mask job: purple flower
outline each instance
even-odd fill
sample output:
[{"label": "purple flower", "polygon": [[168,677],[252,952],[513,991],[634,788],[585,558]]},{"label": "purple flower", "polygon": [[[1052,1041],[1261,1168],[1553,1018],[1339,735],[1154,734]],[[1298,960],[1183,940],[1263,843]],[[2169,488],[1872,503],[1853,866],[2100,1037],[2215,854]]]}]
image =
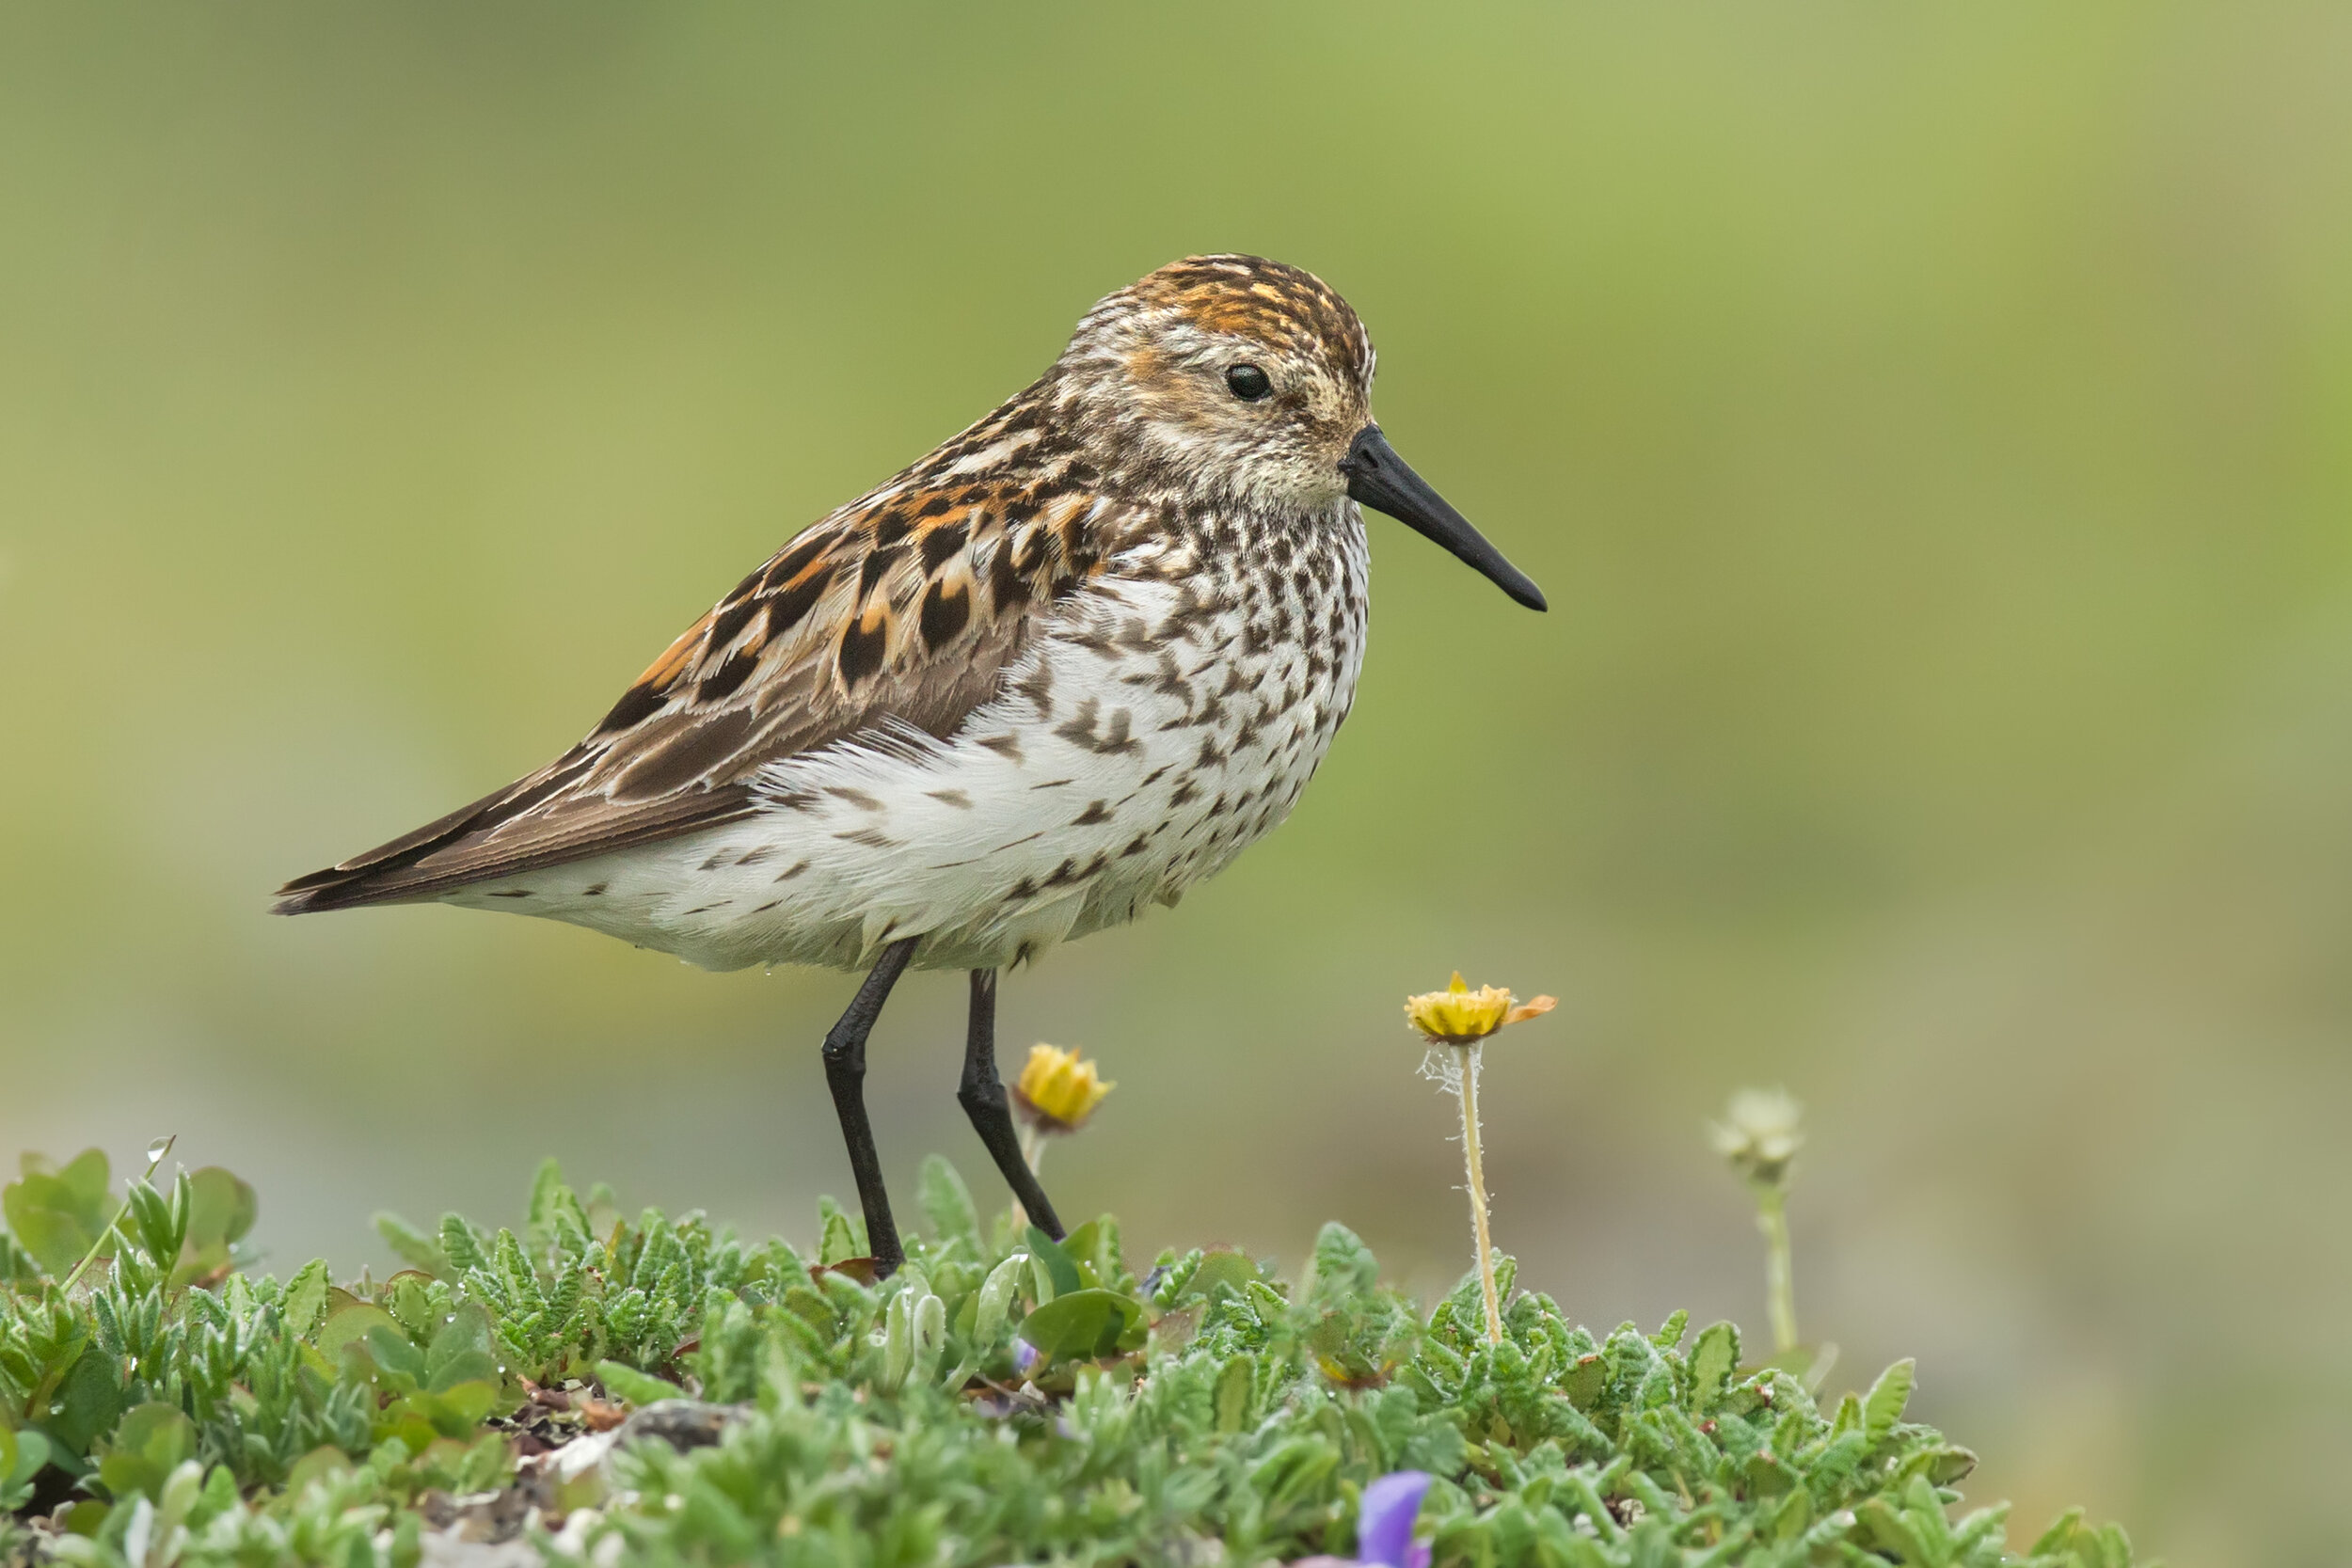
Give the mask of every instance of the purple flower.
[{"label": "purple flower", "polygon": [[1428,1568],[1430,1547],[1412,1543],[1412,1533],[1422,1503],[1434,1480],[1425,1472],[1409,1470],[1391,1473],[1373,1481],[1364,1492],[1359,1511],[1358,1552],[1359,1561],[1389,1568]]},{"label": "purple flower", "polygon": [[1431,1547],[1412,1542],[1412,1534],[1422,1501],[1434,1480],[1428,1473],[1411,1470],[1393,1472],[1376,1479],[1365,1488],[1359,1508],[1357,1556],[1349,1560],[1324,1556],[1300,1560],[1292,1568],[1429,1568]]}]

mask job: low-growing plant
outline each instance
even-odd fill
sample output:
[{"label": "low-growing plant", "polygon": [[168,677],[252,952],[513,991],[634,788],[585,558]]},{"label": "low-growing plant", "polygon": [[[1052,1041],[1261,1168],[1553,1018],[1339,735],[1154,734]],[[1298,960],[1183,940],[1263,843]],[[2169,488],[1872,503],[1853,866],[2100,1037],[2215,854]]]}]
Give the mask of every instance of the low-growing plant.
[{"label": "low-growing plant", "polygon": [[[776,1240],[749,1246],[697,1214],[625,1216],[602,1187],[580,1196],[544,1165],[520,1227],[490,1232],[453,1214],[430,1230],[384,1217],[378,1227],[406,1266],[388,1278],[334,1283],[321,1261],[276,1280],[243,1266],[189,1271],[215,1242],[198,1218],[203,1172],[111,1196],[100,1156],[56,1167],[35,1162],[4,1196],[13,1237],[0,1253],[0,1556],[100,1564],[419,1563],[430,1538],[512,1542],[557,1563],[1258,1563],[1356,1552],[1359,1500],[1383,1475],[1426,1472],[1416,1528],[1438,1564],[1901,1564],[2126,1568],[2129,1544],[2071,1513],[2021,1555],[2008,1546],[2000,1508],[1952,1514],[1975,1456],[1906,1417],[1911,1363],[1831,1401],[1782,1368],[1751,1365],[1731,1324],[1587,1331],[1494,1259],[1501,1338],[1491,1340],[1477,1271],[1428,1310],[1380,1280],[1373,1254],[1343,1226],[1326,1226],[1299,1279],[1231,1249],[1172,1250],[1138,1266],[1107,1216],[1056,1241],[983,1223],[960,1176],[935,1157],[921,1175],[926,1227],[895,1277],[876,1283],[853,1220],[826,1203],[813,1255]],[[69,1291],[67,1234],[14,1229],[34,1199],[68,1210],[102,1259]]]}]

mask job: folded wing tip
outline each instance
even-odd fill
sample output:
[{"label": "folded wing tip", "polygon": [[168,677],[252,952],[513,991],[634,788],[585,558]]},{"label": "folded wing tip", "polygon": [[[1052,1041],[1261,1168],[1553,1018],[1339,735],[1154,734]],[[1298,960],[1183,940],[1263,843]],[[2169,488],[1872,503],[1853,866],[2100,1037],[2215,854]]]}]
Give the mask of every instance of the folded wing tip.
[{"label": "folded wing tip", "polygon": [[270,913],[288,916],[329,911],[381,901],[393,894],[391,889],[369,885],[379,880],[361,871],[329,868],[290,880],[274,893]]}]

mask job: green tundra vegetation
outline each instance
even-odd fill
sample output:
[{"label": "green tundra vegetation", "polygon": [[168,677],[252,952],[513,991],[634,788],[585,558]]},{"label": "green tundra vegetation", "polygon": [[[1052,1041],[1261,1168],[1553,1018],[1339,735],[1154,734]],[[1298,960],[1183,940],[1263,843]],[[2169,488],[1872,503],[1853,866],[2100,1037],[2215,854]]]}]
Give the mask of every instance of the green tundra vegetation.
[{"label": "green tundra vegetation", "polygon": [[0,1560],[121,1565],[467,1562],[898,1564],[1271,1562],[1355,1550],[1357,1504],[1369,1481],[1399,1469],[1433,1475],[1417,1530],[1443,1565],[1881,1564],[2127,1568],[2128,1542],[2070,1513],[2025,1546],[2010,1544],[2003,1507],[1963,1510],[1973,1453],[1903,1416],[1915,1376],[1909,1361],[1831,1401],[1808,1385],[1805,1352],[1752,1362],[1732,1324],[1586,1330],[1499,1266],[1503,1338],[1489,1344],[1475,1274],[1429,1310],[1380,1280],[1374,1256],[1343,1226],[1326,1226],[1299,1278],[1232,1250],[1195,1250],[1130,1261],[1107,1216],[1056,1243],[1007,1214],[987,1225],[951,1165],[927,1161],[907,1267],[875,1281],[856,1220],[827,1201],[814,1250],[741,1240],[700,1215],[624,1214],[602,1186],[581,1196],[544,1164],[520,1227],[488,1230],[453,1213],[429,1231],[383,1215],[377,1227],[408,1267],[339,1285],[318,1260],[279,1278],[250,1272],[241,1243],[256,1213],[252,1190],[217,1168],[114,1192],[96,1150],[59,1166],[34,1157],[6,1192],[0,1291]]}]

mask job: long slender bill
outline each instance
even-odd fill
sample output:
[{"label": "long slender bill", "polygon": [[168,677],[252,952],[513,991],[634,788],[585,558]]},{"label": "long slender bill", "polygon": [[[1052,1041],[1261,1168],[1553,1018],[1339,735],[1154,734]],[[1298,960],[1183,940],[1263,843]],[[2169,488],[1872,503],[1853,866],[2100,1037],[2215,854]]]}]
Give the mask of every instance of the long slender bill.
[{"label": "long slender bill", "polygon": [[1376,425],[1368,425],[1357,436],[1340,467],[1348,480],[1348,494],[1359,502],[1394,517],[1443,547],[1496,583],[1514,601],[1540,612],[1548,608],[1543,593],[1396,453]]}]

